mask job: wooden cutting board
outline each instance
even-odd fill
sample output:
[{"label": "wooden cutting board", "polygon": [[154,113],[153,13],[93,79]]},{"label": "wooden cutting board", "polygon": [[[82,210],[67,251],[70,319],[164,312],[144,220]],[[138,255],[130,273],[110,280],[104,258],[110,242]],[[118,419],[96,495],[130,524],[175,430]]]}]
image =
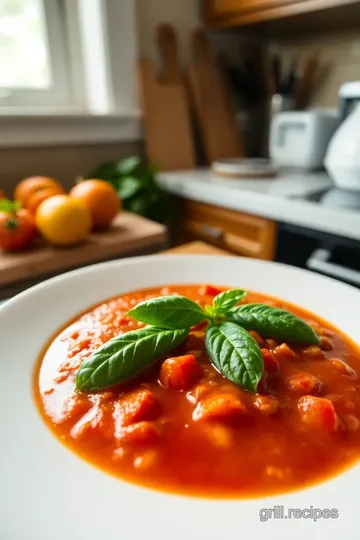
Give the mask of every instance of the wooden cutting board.
[{"label": "wooden cutting board", "polygon": [[194,169],[196,162],[192,132],[192,128],[188,103],[188,99],[179,62],[178,55],[177,37],[174,28],[170,25],[160,25],[157,29],[157,42],[162,62],[162,68],[158,77],[153,63],[150,59],[141,59],[138,63],[138,75],[140,96],[144,122],[147,156],[149,160],[159,163],[161,170]]},{"label": "wooden cutting board", "polygon": [[29,280],[62,272],[73,268],[87,265],[98,261],[107,260],[141,252],[157,251],[163,249],[166,241],[166,227],[162,225],[127,212],[122,212],[115,220],[111,229],[105,232],[91,234],[83,244],[69,248],[56,248],[46,244],[41,240],[30,249],[25,251],[14,253],[0,252],[0,288],[25,280]]},{"label": "wooden cutting board", "polygon": [[191,103],[197,119],[206,157],[209,164],[219,159],[244,157],[244,145],[236,119],[236,109],[222,74],[213,61],[208,40],[203,30],[199,29],[192,33],[192,64],[188,71],[188,87]]}]

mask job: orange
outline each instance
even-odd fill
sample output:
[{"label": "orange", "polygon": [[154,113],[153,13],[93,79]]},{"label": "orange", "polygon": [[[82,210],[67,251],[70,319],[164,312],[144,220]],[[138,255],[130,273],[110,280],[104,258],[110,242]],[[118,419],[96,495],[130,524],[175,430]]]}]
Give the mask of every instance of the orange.
[{"label": "orange", "polygon": [[35,222],[39,231],[48,242],[57,246],[69,246],[83,241],[91,230],[93,224],[90,212],[84,203],[67,195],[55,195],[42,202],[38,208],[35,217]]},{"label": "orange", "polygon": [[62,186],[55,180],[51,178],[40,176],[33,176],[35,177],[30,177],[23,180],[16,186],[14,193],[14,200],[21,201],[25,207],[28,200],[32,194],[43,189],[48,188],[57,188],[59,192],[64,193]]},{"label": "orange", "polygon": [[27,200],[26,208],[34,215],[35,215],[38,208],[42,202],[49,198],[53,196],[58,195],[64,192],[55,187],[52,188],[45,188],[32,194]]},{"label": "orange", "polygon": [[7,199],[7,197],[5,193],[1,190],[0,191],[0,199]]},{"label": "orange", "polygon": [[96,179],[88,179],[90,180],[85,180],[76,185],[70,192],[70,196],[85,203],[89,209],[93,219],[94,227],[99,228],[104,228],[108,227],[119,212],[121,208],[121,202],[116,191],[111,184],[105,181]]}]

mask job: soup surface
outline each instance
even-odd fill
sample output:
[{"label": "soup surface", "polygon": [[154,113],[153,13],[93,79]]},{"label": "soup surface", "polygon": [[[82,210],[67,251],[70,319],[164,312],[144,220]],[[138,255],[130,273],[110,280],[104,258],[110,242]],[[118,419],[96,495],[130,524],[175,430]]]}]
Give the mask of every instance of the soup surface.
[{"label": "soup surface", "polygon": [[49,343],[40,358],[35,371],[34,388],[36,402],[43,418],[52,431],[66,446],[91,463],[122,479],[158,489],[191,495],[211,497],[254,497],[285,492],[313,484],[339,472],[359,458],[360,449],[360,351],[344,335],[314,315],[279,300],[252,292],[240,303],[265,303],[288,310],[308,322],[320,336],[321,346],[301,346],[283,343],[251,333],[260,344],[265,366],[265,373],[256,394],[246,391],[227,380],[211,366],[205,351],[203,324],[194,327],[183,345],[130,382],[99,392],[75,392],[75,378],[81,363],[100,346],[116,335],[145,326],[126,315],[128,311],[141,301],[163,295],[180,294],[196,301],[201,305],[210,304],[220,289],[210,286],[184,285],[137,291],[106,301],[74,319]]}]

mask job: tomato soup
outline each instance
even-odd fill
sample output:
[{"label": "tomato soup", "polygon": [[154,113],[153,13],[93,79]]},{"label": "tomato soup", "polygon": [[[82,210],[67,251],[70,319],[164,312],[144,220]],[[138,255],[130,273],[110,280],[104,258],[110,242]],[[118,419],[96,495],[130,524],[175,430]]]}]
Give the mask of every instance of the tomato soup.
[{"label": "tomato soup", "polygon": [[103,344],[115,336],[144,326],[127,315],[128,311],[143,300],[166,295],[180,294],[204,306],[211,303],[219,290],[212,286],[182,285],[136,291],[106,301],[75,318],[49,342],[38,361],[34,377],[34,394],[39,411],[54,435],[70,449],[93,465],[124,480],[160,490],[193,496],[245,498],[284,493],[320,482],[342,471],[358,459],[360,451],[360,352],[353,343],[333,327],[316,316],[285,302],[252,292],[241,303],[262,303],[286,309],[311,325],[320,338],[320,345],[295,345],[250,332],[261,348],[265,370],[256,393],[245,390],[223,377],[210,363],[204,344],[205,322],[193,328],[181,346],[129,381],[106,390],[89,392],[75,391],[75,379],[82,362]]}]

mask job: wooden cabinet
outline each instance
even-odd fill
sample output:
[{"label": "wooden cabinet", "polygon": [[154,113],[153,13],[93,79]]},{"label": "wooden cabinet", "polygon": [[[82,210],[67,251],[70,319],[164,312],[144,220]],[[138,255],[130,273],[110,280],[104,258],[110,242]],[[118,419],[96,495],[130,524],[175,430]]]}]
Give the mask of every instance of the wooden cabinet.
[{"label": "wooden cabinet", "polygon": [[209,8],[209,14],[216,18],[224,18],[257,12],[277,8],[285,8],[290,4],[307,1],[310,0],[211,0]]},{"label": "wooden cabinet", "polygon": [[198,240],[204,241],[217,247],[240,255],[269,260],[273,260],[275,255],[277,226],[275,222],[264,218],[201,203],[185,200],[179,200],[179,214],[180,218],[178,239],[183,242]]},{"label": "wooden cabinet", "polygon": [[[203,0],[205,20],[209,26],[214,27],[245,26],[251,24],[280,19],[291,16],[300,15],[304,15],[318,11],[339,9],[344,15],[347,13],[351,14],[360,9],[360,0]],[[352,11],[345,11],[352,6]]]}]

